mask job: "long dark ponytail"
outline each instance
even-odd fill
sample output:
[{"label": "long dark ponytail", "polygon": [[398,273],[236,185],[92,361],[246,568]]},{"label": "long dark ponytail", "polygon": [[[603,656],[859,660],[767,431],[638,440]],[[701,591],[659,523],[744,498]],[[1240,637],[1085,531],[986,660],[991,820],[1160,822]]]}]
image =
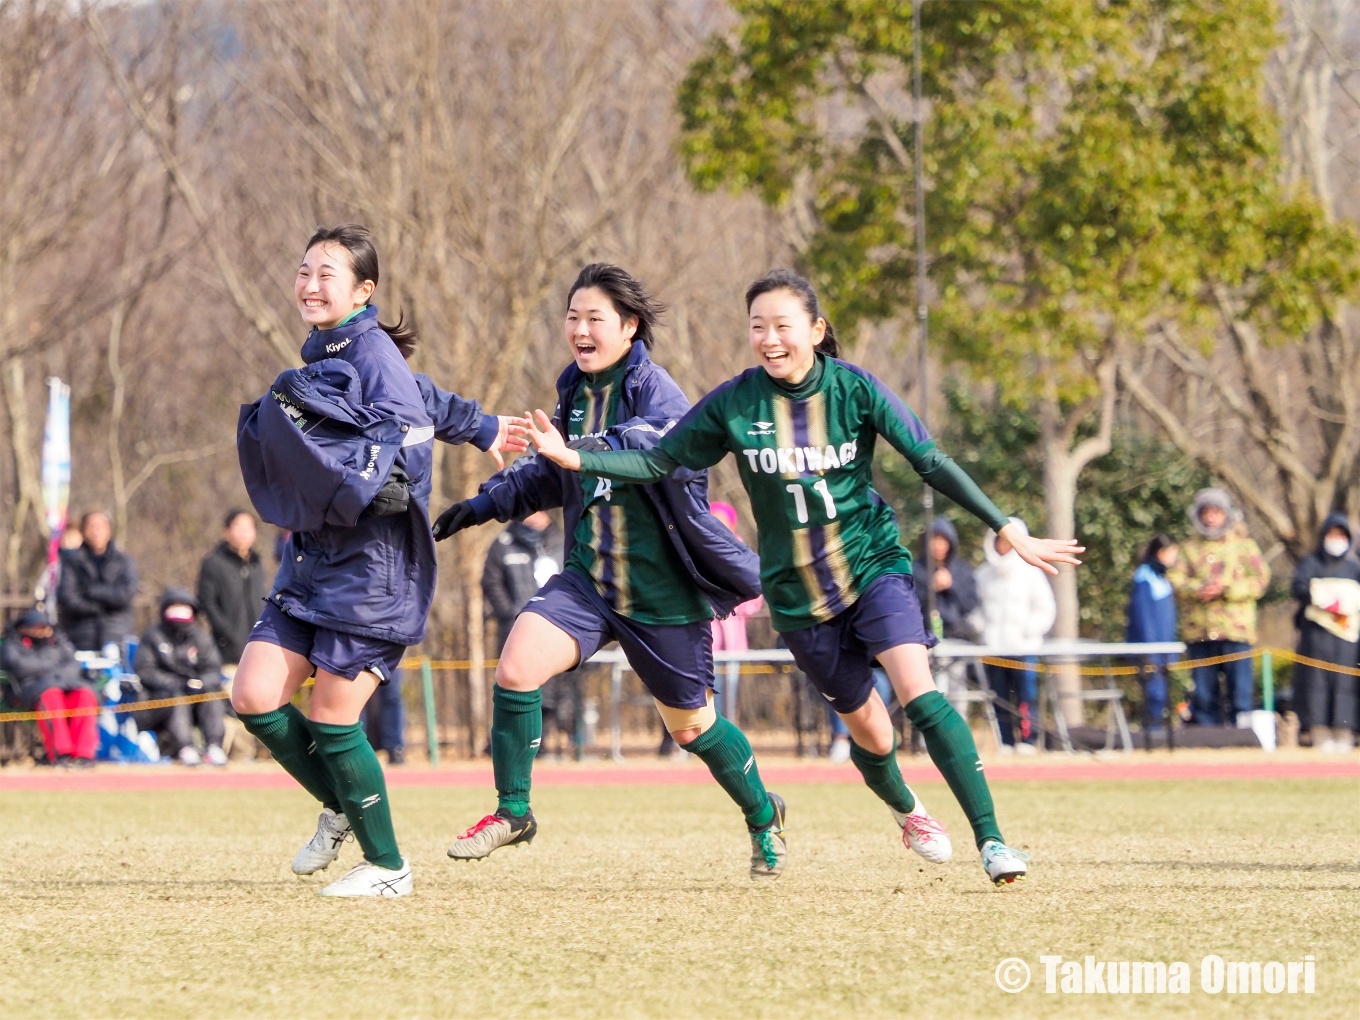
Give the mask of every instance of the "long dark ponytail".
[{"label": "long dark ponytail", "polygon": [[593,287],[602,290],[608,297],[623,321],[633,317],[638,323],[634,339],[640,341],[650,352],[654,342],[654,331],[666,309],[665,305],[652,297],[641,283],[624,270],[616,266],[603,262],[587,264],[580,272],[569,290],[567,306],[579,290]]},{"label": "long dark ponytail", "polygon": [[745,297],[748,314],[755,299],[763,294],[778,290],[787,290],[799,297],[814,326],[819,317],[825,322],[825,334],[817,349],[829,357],[840,357],[840,346],[833,327],[829,320],[821,313],[817,293],[809,281],[791,270],[780,268],[771,271],[748,287]]},{"label": "long dark ponytail", "polygon": [[[333,227],[319,227],[305,246],[308,251],[318,243],[331,242],[340,245],[347,253],[351,269],[357,282],[371,280],[376,286],[379,281],[379,265],[377,253],[370,233],[366,227],[358,224],[346,224]],[[409,359],[414,352],[417,338],[415,328],[405,323],[404,315],[400,315],[395,324],[386,324],[380,321],[376,324],[392,339],[402,356]]]}]

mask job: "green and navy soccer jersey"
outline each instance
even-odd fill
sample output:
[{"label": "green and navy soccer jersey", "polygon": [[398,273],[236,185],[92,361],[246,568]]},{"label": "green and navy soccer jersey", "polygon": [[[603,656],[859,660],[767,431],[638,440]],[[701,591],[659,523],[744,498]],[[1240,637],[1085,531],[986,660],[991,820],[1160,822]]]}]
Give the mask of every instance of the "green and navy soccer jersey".
[{"label": "green and navy soccer jersey", "polygon": [[927,482],[998,530],[1008,520],[953,461],[937,448],[914,413],[880,381],[859,367],[818,354],[813,368],[799,386],[787,386],[756,367],[718,387],[697,404],[651,452],[582,453],[582,472],[632,482],[652,482],[680,466],[696,470],[711,466],[734,452],[759,530],[762,584],[776,630],[792,632],[830,619],[847,609],[876,578],[891,573],[911,573],[911,556],[901,543],[894,513],[872,486],[872,465],[877,436],[884,436]]},{"label": "green and navy soccer jersey", "polygon": [[[640,623],[658,625],[683,625],[713,618],[711,606],[692,582],[646,493],[638,486],[619,483],[582,472],[583,511],[575,533],[575,543],[566,567],[586,576],[614,611]],[[569,440],[602,433],[617,423],[627,358],[606,371],[585,377],[566,413]]]}]

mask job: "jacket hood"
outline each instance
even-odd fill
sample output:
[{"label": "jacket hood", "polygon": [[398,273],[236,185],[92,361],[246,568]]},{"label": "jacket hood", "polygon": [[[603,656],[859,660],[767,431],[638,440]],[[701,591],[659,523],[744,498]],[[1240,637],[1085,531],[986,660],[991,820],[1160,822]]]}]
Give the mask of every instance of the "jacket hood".
[{"label": "jacket hood", "polygon": [[951,556],[958,550],[958,531],[949,519],[938,515],[933,519],[929,535],[944,537],[949,543]]},{"label": "jacket hood", "polygon": [[162,615],[167,607],[174,604],[182,604],[191,606],[197,615],[201,608],[195,595],[187,589],[176,587],[169,587],[164,589],[160,603],[159,610]]},{"label": "jacket hood", "polygon": [[[984,538],[983,549],[986,562],[990,564],[1000,572],[1004,572],[1015,569],[1017,565],[1028,566],[1013,549],[1004,556],[998,554],[995,547],[997,536],[996,532],[989,529]],[[1009,521],[1019,529],[1025,535],[1029,534],[1027,527],[1021,519],[1010,516]]]},{"label": "jacket hood", "polygon": [[377,328],[377,318],[378,312],[376,306],[368,305],[352,319],[342,325],[327,330],[313,329],[304,342],[301,351],[302,360],[307,364],[333,357],[346,348],[364,333]]},{"label": "jacket hood", "polygon": [[[1213,487],[1203,489],[1197,492],[1188,513],[1193,527],[1197,533],[1206,538],[1213,540],[1222,538],[1237,524],[1243,520],[1243,514],[1235,505],[1230,494],[1222,488]],[[1199,518],[1204,508],[1214,506],[1224,511],[1225,517],[1223,525],[1215,529],[1208,529]]]},{"label": "jacket hood", "polygon": [[1345,531],[1347,537],[1351,542],[1352,548],[1348,552],[1354,550],[1354,534],[1349,521],[1345,514],[1339,513],[1332,513],[1324,520],[1319,529],[1318,535],[1317,552],[1321,556],[1331,559],[1341,557],[1331,557],[1323,547],[1323,541],[1327,533],[1334,528],[1338,527]]}]

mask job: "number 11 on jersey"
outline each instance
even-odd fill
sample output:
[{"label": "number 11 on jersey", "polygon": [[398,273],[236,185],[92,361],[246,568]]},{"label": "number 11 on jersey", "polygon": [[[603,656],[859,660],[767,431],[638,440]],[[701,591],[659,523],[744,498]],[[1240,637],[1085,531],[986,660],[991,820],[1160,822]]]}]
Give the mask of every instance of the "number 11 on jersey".
[{"label": "number 11 on jersey", "polygon": [[[805,524],[809,522],[809,518],[805,492],[801,484],[794,483],[786,486],[786,490],[793,495],[797,519],[799,524]],[[837,511],[825,479],[820,479],[812,485],[812,489],[820,494],[823,498],[828,519],[836,519]]]}]

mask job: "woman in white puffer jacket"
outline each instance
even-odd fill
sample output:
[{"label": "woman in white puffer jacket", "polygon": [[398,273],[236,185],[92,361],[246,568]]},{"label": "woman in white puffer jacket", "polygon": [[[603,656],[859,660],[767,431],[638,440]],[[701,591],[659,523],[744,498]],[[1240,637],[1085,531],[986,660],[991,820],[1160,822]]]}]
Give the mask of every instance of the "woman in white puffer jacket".
[{"label": "woman in white puffer jacket", "polygon": [[[1056,620],[1056,603],[1052,589],[1043,572],[1023,561],[1008,543],[989,529],[984,540],[985,564],[976,571],[984,642],[1018,652],[1038,649]],[[1032,754],[1037,731],[1037,686],[1035,670],[986,665],[988,685],[999,699],[998,712],[1004,746]],[[1024,523],[1012,516],[1011,521],[1027,533]],[[1017,712],[1000,703],[1016,706]]]}]

